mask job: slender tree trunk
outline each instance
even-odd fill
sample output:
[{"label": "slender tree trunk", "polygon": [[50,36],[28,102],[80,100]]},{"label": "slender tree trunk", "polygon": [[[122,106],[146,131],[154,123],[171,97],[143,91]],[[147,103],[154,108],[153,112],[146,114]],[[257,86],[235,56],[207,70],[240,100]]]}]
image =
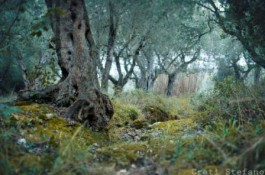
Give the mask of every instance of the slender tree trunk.
[{"label": "slender tree trunk", "polygon": [[[136,65],[137,60],[141,50],[144,46],[144,44],[145,38],[143,37],[140,41],[138,46],[135,51],[133,55],[132,62],[131,64],[125,62],[124,65],[126,73],[124,76],[121,70],[120,57],[116,56],[115,59],[115,61],[119,77],[118,76],[118,80],[117,80],[113,77],[110,75],[109,76],[110,81],[114,84],[115,88],[115,89],[119,90],[116,92],[122,92],[123,87],[124,87],[129,80],[134,71],[134,69]],[[128,68],[128,65],[130,65],[130,68]]]},{"label": "slender tree trunk", "polygon": [[257,65],[257,66],[254,71],[254,85],[258,86],[260,84],[261,70],[261,66]]},{"label": "slender tree trunk", "polygon": [[176,86],[174,86],[177,75],[177,71],[174,72],[168,75],[168,79],[167,92],[167,96],[172,96],[174,93],[174,87]]},{"label": "slender tree trunk", "polygon": [[117,96],[118,96],[122,93],[124,85],[120,84],[116,84],[118,85],[114,85],[114,95]]},{"label": "slender tree trunk", "polygon": [[[44,99],[51,100],[57,103],[57,105],[63,105],[68,107],[65,114],[65,117],[77,120],[85,123],[90,127],[97,130],[106,128],[109,120],[110,120],[113,114],[113,108],[111,102],[108,97],[99,91],[99,84],[96,71],[95,51],[93,46],[93,42],[84,0],[46,0],[46,3],[50,11],[53,12],[51,16],[51,22],[55,37],[56,49],[60,66],[62,71],[62,81],[57,85],[38,92],[34,92],[38,99]],[[28,99],[33,98],[32,93],[28,92],[20,95],[22,99]],[[58,9],[62,10],[64,13],[58,13]],[[46,98],[48,96],[51,98]]]},{"label": "slender tree trunk", "polygon": [[241,79],[240,69],[239,71],[239,66],[237,64],[238,60],[233,60],[232,65],[234,72],[234,77],[236,82],[244,81]]},{"label": "slender tree trunk", "polygon": [[147,92],[151,92],[153,89],[154,82],[156,77],[155,76],[153,67],[154,65],[154,58],[153,60],[152,56],[150,56],[147,62],[147,78],[146,82],[147,80],[146,85],[147,87],[146,88]]},{"label": "slender tree trunk", "polygon": [[137,89],[141,89],[145,91],[147,91],[146,78],[145,73],[141,72],[140,78],[136,78],[136,87]]},{"label": "slender tree trunk", "polygon": [[137,89],[141,89],[147,92],[152,92],[153,90],[154,83],[156,78],[155,75],[151,74],[142,74],[140,78],[136,78],[136,87]]},{"label": "slender tree trunk", "polygon": [[101,84],[101,88],[105,91],[107,92],[108,90],[108,81],[113,59],[113,53],[114,45],[116,37],[117,31],[117,20],[115,24],[116,15],[113,4],[110,0],[109,3],[109,20],[110,24],[109,31],[107,53],[106,61],[104,70],[103,71]]},{"label": "slender tree trunk", "polygon": [[140,78],[136,77],[136,88],[145,90],[147,92],[152,92],[154,83],[156,78],[156,74],[155,74],[153,69],[154,63],[154,58],[153,60],[152,56],[148,55],[148,53],[144,52],[144,54],[146,58],[146,66],[141,62],[144,60],[137,59],[137,63],[141,73]]}]

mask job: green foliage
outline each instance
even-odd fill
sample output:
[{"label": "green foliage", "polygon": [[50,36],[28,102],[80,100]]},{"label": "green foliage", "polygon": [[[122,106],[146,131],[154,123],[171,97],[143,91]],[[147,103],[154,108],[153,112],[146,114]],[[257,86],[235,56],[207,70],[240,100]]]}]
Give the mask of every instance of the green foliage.
[{"label": "green foliage", "polygon": [[236,95],[240,95],[240,92],[241,94],[244,88],[245,88],[243,83],[239,82],[235,83],[235,82],[232,76],[228,76],[222,81],[216,81],[215,83],[214,90],[214,94],[216,98],[230,98],[235,96]]},{"label": "green foliage", "polygon": [[239,121],[239,123],[246,121],[255,119],[259,118],[264,119],[265,115],[263,108],[264,108],[264,96],[263,91],[258,91],[257,87],[249,87],[245,86],[242,82],[235,82],[231,77],[227,77],[224,81],[216,82],[215,86],[213,91],[205,95],[200,96],[197,100],[198,100],[197,110],[204,112],[207,116],[211,116],[212,119],[220,118],[224,118],[229,120],[232,119]]},{"label": "green foliage", "polygon": [[190,99],[185,97],[181,98],[172,97],[168,98],[162,95],[153,94],[151,93],[147,93],[141,90],[135,90],[133,91],[124,93],[120,96],[115,98],[116,101],[118,101],[123,104],[130,104],[135,106],[144,113],[145,109],[150,107],[154,109],[156,108],[157,110],[162,111],[165,113],[167,113],[170,119],[175,119],[179,117],[182,117],[191,116],[193,112],[193,109],[189,102]]}]

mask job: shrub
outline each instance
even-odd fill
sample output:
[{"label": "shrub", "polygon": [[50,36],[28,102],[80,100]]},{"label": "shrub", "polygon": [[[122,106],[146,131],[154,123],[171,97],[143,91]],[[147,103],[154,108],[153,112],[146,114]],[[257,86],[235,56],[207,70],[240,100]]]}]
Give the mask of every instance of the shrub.
[{"label": "shrub", "polygon": [[253,87],[249,87],[245,86],[242,82],[234,82],[232,78],[229,77],[220,82],[216,82],[213,90],[207,94],[199,95],[195,101],[198,111],[203,112],[207,116],[211,118],[218,118],[233,119],[239,121],[239,125],[246,121],[253,120],[259,118],[264,119],[265,115],[264,94],[263,96],[262,91],[258,91]]}]

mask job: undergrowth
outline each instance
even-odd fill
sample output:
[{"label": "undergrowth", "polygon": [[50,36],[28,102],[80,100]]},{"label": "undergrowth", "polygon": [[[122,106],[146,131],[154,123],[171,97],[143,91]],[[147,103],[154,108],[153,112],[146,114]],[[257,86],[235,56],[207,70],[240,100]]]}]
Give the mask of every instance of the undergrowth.
[{"label": "undergrowth", "polygon": [[229,78],[222,82],[218,82],[212,91],[198,96],[193,95],[181,97],[166,97],[154,94],[148,94],[139,90],[121,94],[119,97],[113,97],[112,101],[114,106],[115,113],[109,124],[108,132],[94,132],[80,124],[69,126],[66,120],[56,114],[52,106],[25,102],[7,103],[0,104],[0,145],[0,174],[123,174],[173,174],[186,175],[211,171],[224,175],[227,169],[240,170],[264,170],[265,141],[264,100],[263,90],[235,83]]}]

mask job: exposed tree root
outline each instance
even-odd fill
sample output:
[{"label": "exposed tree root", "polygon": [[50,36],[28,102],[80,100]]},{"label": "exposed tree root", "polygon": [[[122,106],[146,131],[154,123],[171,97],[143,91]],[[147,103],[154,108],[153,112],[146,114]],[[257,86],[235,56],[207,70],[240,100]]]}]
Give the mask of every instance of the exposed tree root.
[{"label": "exposed tree root", "polygon": [[55,86],[51,86],[45,89],[37,90],[23,90],[18,93],[18,100],[33,101],[45,103],[45,102],[49,103],[53,101],[54,101],[54,97],[57,92],[58,94],[59,89],[59,85],[53,85]]},{"label": "exposed tree root", "polygon": [[27,91],[21,91],[19,94],[19,100],[28,100],[43,103],[52,103],[57,105],[55,106],[62,106],[62,101],[69,101],[70,100],[70,105],[67,105],[63,113],[64,113],[63,117],[83,123],[86,123],[86,126],[95,130],[101,130],[107,127],[108,123],[110,120],[114,112],[113,107],[110,100],[107,95],[103,94],[99,90],[95,89],[89,89],[87,97],[79,98],[73,102],[71,102],[74,99],[69,100],[70,96],[66,96],[60,99],[60,103],[56,102],[56,98],[60,90],[59,85],[55,85],[43,90]]},{"label": "exposed tree root", "polygon": [[74,102],[68,109],[65,115],[66,118],[73,119],[82,123],[86,123],[87,127],[89,127],[95,130],[100,130],[106,128],[114,112],[110,99],[105,95],[96,89],[90,89],[89,92],[89,97],[91,98],[83,99],[79,99]]}]

